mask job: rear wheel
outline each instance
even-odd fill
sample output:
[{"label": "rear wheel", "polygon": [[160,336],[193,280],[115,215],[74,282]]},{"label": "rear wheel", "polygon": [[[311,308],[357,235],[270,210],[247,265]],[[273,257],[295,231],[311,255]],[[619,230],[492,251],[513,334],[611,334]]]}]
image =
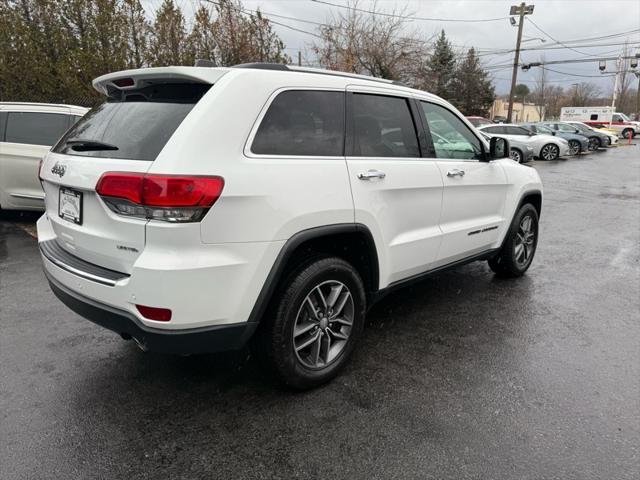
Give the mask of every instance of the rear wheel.
[{"label": "rear wheel", "polygon": [[569,143],[570,151],[570,155],[574,156],[579,154],[580,152],[580,143],[576,140],[570,140]]},{"label": "rear wheel", "polygon": [[523,155],[521,151],[513,147],[510,151],[510,155],[511,159],[519,163],[523,163]]},{"label": "rear wheel", "polygon": [[524,204],[516,214],[513,220],[501,249],[497,256],[489,260],[489,266],[498,276],[507,277],[517,277],[523,275],[527,270],[531,264],[537,247],[538,235],[538,215],[536,209],[530,204]]},{"label": "rear wheel", "polygon": [[268,322],[265,334],[267,354],[276,373],[285,384],[298,389],[313,388],[334,378],[347,362],[363,329],[366,305],[366,300],[363,282],[354,267],[342,259],[334,257],[325,257],[308,262],[295,269],[285,281],[270,318],[264,319]]},{"label": "rear wheel", "polygon": [[635,133],[633,129],[624,129],[622,133],[623,138],[628,139],[633,137]]},{"label": "rear wheel", "polygon": [[554,144],[548,144],[543,146],[541,150],[540,157],[545,160],[549,161],[556,160],[559,156],[560,151],[558,146]]}]

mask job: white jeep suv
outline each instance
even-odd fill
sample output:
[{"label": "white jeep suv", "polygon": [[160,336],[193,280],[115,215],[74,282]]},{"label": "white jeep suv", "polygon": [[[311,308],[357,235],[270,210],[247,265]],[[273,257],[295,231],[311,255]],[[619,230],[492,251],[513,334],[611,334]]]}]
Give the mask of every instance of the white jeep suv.
[{"label": "white jeep suv", "polygon": [[[388,291],[441,269],[484,259],[498,275],[520,276],[529,268],[536,249],[543,189],[537,172],[508,159],[508,143],[503,139],[484,140],[457,110],[438,97],[381,79],[280,65],[252,64],[230,68],[168,67],[123,71],[96,78],[93,86],[108,97],[105,103],[86,114],[46,156],[40,173],[46,194],[46,213],[38,222],[38,237],[46,275],[55,294],[74,311],[149,350],[183,354],[238,349],[252,337],[260,343],[282,381],[297,388],[310,388],[332,378],[347,360],[361,334],[367,309]],[[449,143],[434,142],[430,133],[432,123]]]},{"label": "white jeep suv", "polygon": [[0,209],[11,210],[44,210],[44,194],[38,178],[38,166],[44,156],[63,134],[72,125],[89,110],[80,106],[36,103],[0,102]]}]

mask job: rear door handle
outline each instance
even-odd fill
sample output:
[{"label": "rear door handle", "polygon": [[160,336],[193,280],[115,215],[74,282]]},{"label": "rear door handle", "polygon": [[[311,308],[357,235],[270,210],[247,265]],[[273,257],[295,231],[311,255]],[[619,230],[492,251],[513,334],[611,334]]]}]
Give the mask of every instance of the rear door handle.
[{"label": "rear door handle", "polygon": [[373,178],[385,179],[386,175],[384,172],[376,170],[369,170],[366,172],[360,172],[358,175],[358,179],[363,180],[369,180]]},{"label": "rear door handle", "polygon": [[462,177],[465,175],[465,171],[457,169],[454,169],[447,172],[447,174],[448,177],[453,177],[458,176]]}]

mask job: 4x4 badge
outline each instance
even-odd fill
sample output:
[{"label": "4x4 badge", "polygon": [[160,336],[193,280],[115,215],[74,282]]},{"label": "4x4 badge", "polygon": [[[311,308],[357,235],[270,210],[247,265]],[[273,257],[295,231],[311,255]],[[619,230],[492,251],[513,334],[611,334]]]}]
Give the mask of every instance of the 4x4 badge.
[{"label": "4x4 badge", "polygon": [[53,167],[52,166],[51,172],[56,175],[60,177],[64,176],[64,175],[66,171],[66,165],[60,164],[57,161]]}]

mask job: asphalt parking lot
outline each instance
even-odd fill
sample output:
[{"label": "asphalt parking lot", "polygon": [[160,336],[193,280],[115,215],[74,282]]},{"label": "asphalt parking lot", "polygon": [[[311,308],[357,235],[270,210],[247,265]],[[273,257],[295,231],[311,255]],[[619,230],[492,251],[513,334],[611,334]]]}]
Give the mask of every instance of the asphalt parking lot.
[{"label": "asphalt parking lot", "polygon": [[638,479],[640,463],[640,144],[555,162],[535,162],[545,184],[540,243],[533,266],[523,279],[497,280],[483,262],[436,275],[419,284],[390,295],[372,310],[364,337],[350,365],[334,383],[307,393],[294,393],[277,387],[248,353],[186,357],[151,355],[73,314],[53,296],[43,277],[36,241],[30,234],[35,216],[3,215],[0,222],[0,479],[179,478],[391,478],[478,479]]}]

